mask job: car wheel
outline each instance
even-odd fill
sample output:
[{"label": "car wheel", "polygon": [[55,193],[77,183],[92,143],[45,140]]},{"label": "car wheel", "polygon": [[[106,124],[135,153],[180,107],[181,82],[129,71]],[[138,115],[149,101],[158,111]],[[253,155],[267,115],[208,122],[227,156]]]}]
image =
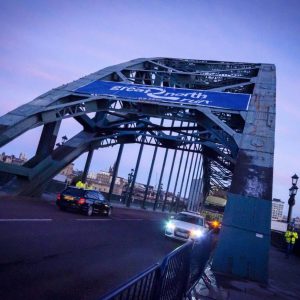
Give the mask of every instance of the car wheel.
[{"label": "car wheel", "polygon": [[59,207],[61,211],[66,211],[66,208],[62,206]]},{"label": "car wheel", "polygon": [[89,206],[87,211],[86,214],[88,216],[92,216],[93,212],[93,206]]}]

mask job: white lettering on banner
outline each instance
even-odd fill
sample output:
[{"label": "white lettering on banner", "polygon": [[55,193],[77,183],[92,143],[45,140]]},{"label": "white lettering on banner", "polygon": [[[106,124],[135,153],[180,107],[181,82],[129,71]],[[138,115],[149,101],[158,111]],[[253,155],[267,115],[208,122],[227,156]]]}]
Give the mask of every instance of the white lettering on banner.
[{"label": "white lettering on banner", "polygon": [[95,81],[74,91],[89,94],[93,96],[104,95],[115,99],[119,98],[126,99],[130,99],[131,101],[150,102],[167,102],[176,103],[182,105],[195,105],[237,110],[247,110],[251,96],[249,94],[245,94],[221,92],[217,92],[202,90],[197,90],[171,87],[139,85],[117,82]]},{"label": "white lettering on banner", "polygon": [[[204,100],[208,97],[207,96],[201,92],[197,92],[177,93],[171,93],[162,88],[152,88],[130,87],[118,86],[114,86],[109,89],[112,91],[123,91],[130,92],[145,93],[148,97],[156,99],[163,99],[177,101],[182,102],[186,102],[196,104],[207,104],[207,105],[211,102],[208,100]],[[186,97],[183,100],[182,97]]]}]

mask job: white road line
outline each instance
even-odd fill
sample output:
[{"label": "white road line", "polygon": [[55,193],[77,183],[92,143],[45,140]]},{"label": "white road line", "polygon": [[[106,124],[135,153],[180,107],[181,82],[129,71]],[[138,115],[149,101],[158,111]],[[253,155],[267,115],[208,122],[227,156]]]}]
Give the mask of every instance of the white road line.
[{"label": "white road line", "polygon": [[124,218],[116,218],[112,220],[121,221],[142,221],[145,219],[130,219],[126,218],[128,219]]},{"label": "white road line", "polygon": [[136,219],[120,218],[104,219],[97,219],[93,218],[89,219],[81,218],[83,219],[73,219],[76,221],[142,221],[145,219]]},{"label": "white road line", "polygon": [[80,221],[111,221],[111,219],[98,219],[92,218],[94,219],[75,219],[73,220]]},{"label": "white road line", "polygon": [[0,219],[0,222],[41,222],[39,221],[44,222],[48,222],[54,220],[52,219]]}]

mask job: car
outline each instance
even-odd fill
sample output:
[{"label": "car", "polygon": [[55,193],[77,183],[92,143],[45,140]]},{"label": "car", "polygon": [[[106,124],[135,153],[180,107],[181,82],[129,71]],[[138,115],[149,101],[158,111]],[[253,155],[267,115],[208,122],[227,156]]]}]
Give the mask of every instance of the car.
[{"label": "car", "polygon": [[220,230],[222,225],[220,221],[216,220],[211,220],[213,221],[207,221],[207,224],[210,230],[211,230],[215,233],[219,233]]},{"label": "car", "polygon": [[92,215],[97,213],[99,214],[103,214],[107,216],[111,215],[112,207],[101,192],[95,190],[79,188],[71,186],[67,187],[67,188],[57,195],[56,203],[58,207],[62,210],[75,210],[80,212],[88,216],[92,216]]},{"label": "car", "polygon": [[165,231],[165,236],[175,239],[183,241],[193,240],[202,237],[208,230],[205,222],[205,218],[199,214],[194,212],[181,212],[171,218],[166,224]]}]

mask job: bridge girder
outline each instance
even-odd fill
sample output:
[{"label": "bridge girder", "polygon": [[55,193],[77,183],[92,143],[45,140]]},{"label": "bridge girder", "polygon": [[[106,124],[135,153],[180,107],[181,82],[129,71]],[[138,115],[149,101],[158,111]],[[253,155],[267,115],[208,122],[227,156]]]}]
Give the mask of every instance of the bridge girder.
[{"label": "bridge girder", "polygon": [[[267,274],[267,256],[270,238],[270,217],[272,190],[275,120],[275,97],[276,89],[275,66],[271,64],[164,58],[141,58],[104,69],[52,90],[0,117],[0,148],[32,128],[44,126],[35,155],[22,166],[10,165],[0,162],[0,172],[6,183],[4,189],[21,194],[32,195],[41,192],[47,182],[63,168],[85,152],[99,148],[119,144],[138,143],[192,152],[201,153],[203,160],[202,190],[204,198],[218,188],[229,191],[220,240],[214,259],[214,270],[266,282]],[[220,106],[195,105],[195,101],[172,102],[163,100],[153,101],[142,98],[135,99],[106,93],[85,93],[81,88],[98,81],[112,82],[157,89],[188,89],[219,93],[219,95],[251,95],[249,106],[244,109],[238,109]],[[82,126],[82,130],[62,145],[55,148],[57,134],[61,123],[67,118],[73,118]],[[177,121],[182,125],[162,126],[159,119]],[[239,245],[236,241],[236,235],[243,239]],[[95,117],[90,117],[89,113],[95,113]]]},{"label": "bridge girder", "polygon": [[[83,126],[83,131],[91,137],[90,142],[77,145],[76,154],[63,157],[61,162],[52,162],[50,172],[47,166],[46,160],[52,160],[58,151],[52,141],[52,147],[48,146],[46,154],[41,155],[38,150],[35,156],[23,166],[8,167],[0,163],[0,171],[16,175],[19,181],[31,181],[35,178],[45,178],[39,175],[43,172],[48,173],[47,180],[57,173],[74,159],[89,149],[114,145],[120,143],[141,143],[142,139],[144,144],[183,150],[205,152],[214,161],[218,162],[219,167],[212,168],[211,163],[206,166],[211,170],[206,174],[224,173],[223,167],[232,174],[234,167],[245,122],[243,111],[187,105],[163,103],[135,102],[128,99],[121,99],[108,95],[103,96],[91,95],[75,91],[79,88],[96,80],[102,80],[159,86],[172,86],[180,88],[194,88],[206,90],[229,91],[234,92],[249,91],[249,87],[255,83],[260,64],[235,63],[157,58],[151,59],[139,59],[104,69],[75,81],[52,90],[0,118],[0,146],[4,145],[28,130],[40,126],[44,126],[44,130],[52,124],[60,125],[61,121],[67,118],[73,118]],[[177,131],[173,128],[172,134],[167,134],[168,127],[161,128],[151,122],[149,118],[159,118],[182,121],[196,124],[196,128],[182,128]],[[35,184],[30,189],[26,183],[26,194],[35,193]],[[93,119],[87,115],[96,111],[96,115]],[[212,183],[208,181],[207,192],[211,189]],[[230,186],[231,178],[227,176],[228,180],[226,186]],[[138,130],[138,126],[145,126],[144,130]],[[41,137],[40,144],[44,142],[46,138]],[[58,135],[49,133],[53,138]],[[72,138],[65,146],[72,143]],[[20,193],[25,192],[22,187]],[[78,138],[77,134],[74,139]]]},{"label": "bridge girder", "polygon": [[[144,144],[193,151],[202,151],[200,145],[207,147],[222,164],[224,160],[228,162],[225,166],[232,172],[238,152],[238,145],[244,124],[242,112],[219,108],[196,107],[192,105],[161,103],[154,103],[134,102],[129,99],[117,99],[108,95],[102,96],[88,95],[78,92],[74,92],[78,87],[96,80],[114,80],[133,83],[150,84],[146,75],[142,75],[142,67],[147,74],[156,72],[158,77],[170,75],[170,67],[162,64],[159,59],[151,60],[138,59],[134,61],[108,68],[80,79],[74,82],[60,87],[42,95],[31,102],[12,111],[0,118],[0,146],[4,145],[28,130],[40,126],[46,128],[53,124],[59,125],[65,118],[73,118],[83,126],[83,130],[86,134],[90,133],[93,137],[88,145],[82,148],[80,155],[89,149],[114,145],[118,143],[141,143],[141,137],[145,137]],[[48,173],[47,180],[79,155],[70,156],[70,159],[62,158],[64,163],[56,163],[51,164],[52,171],[44,169],[47,164],[41,160],[50,159],[57,151],[52,142],[52,148],[48,146],[48,157],[41,157],[38,150],[34,157],[24,166],[9,166],[9,168],[4,164],[0,164],[0,171],[18,176],[17,181],[32,180],[41,172]],[[168,127],[161,128],[151,122],[149,118],[161,118],[198,124],[196,128],[182,128],[178,132],[174,127],[171,135],[167,134]],[[207,71],[194,73],[189,70],[181,70],[176,71],[173,67],[171,76],[188,77],[187,82],[197,82],[197,76],[208,76]],[[30,194],[35,193],[35,187],[30,188],[25,183],[26,193],[22,187],[20,193]],[[232,71],[223,71],[219,73],[220,78],[231,76],[234,81]],[[136,127],[147,124],[147,130],[141,131]],[[87,115],[96,111],[96,115],[93,119]],[[168,85],[163,81],[159,81],[160,85]],[[40,144],[44,142],[45,138],[41,137]],[[183,80],[181,86],[186,86],[185,80]],[[132,78],[134,71],[136,76],[134,81]],[[212,71],[214,77],[218,71]],[[237,73],[244,72],[239,69]],[[188,147],[192,144],[198,146]],[[181,138],[173,135],[181,135]],[[242,77],[237,75],[236,79]],[[58,135],[50,135],[54,137]]]}]

